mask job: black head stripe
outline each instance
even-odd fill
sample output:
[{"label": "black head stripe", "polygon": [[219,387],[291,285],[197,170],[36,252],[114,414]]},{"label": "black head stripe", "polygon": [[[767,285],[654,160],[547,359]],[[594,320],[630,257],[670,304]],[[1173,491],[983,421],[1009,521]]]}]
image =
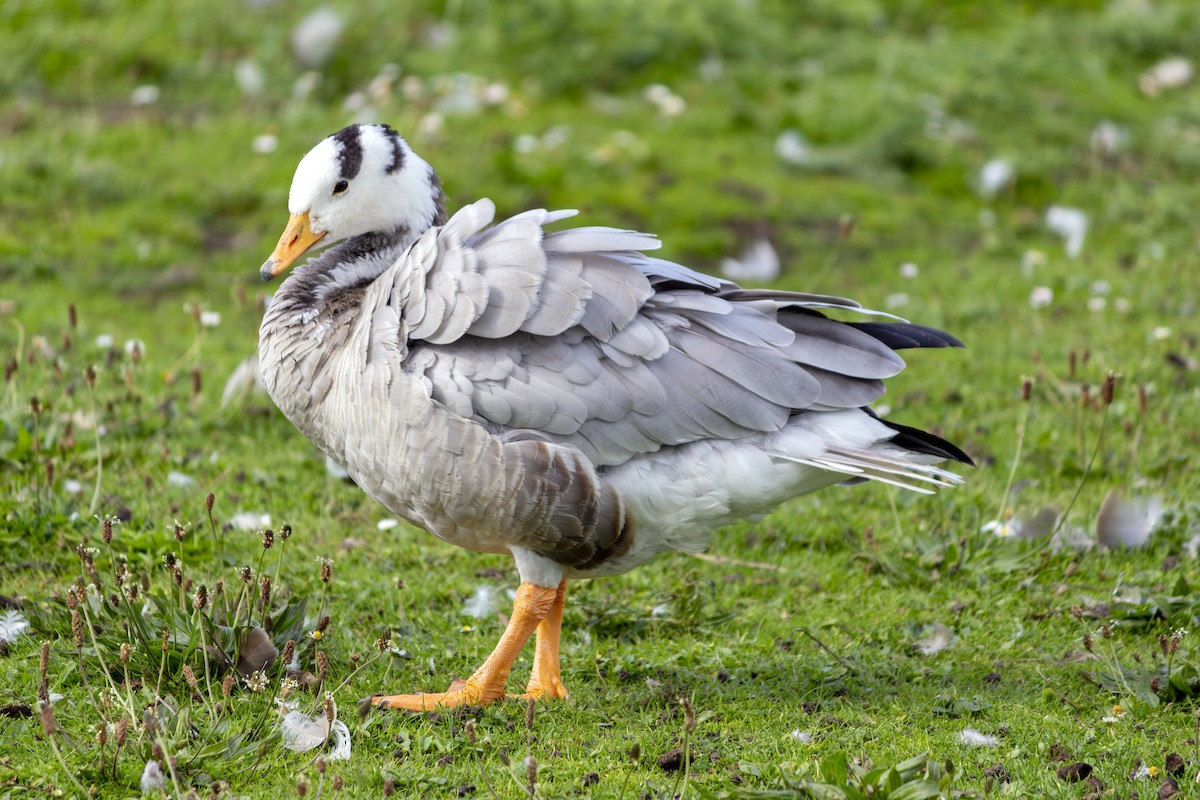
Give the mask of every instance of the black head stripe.
[{"label": "black head stripe", "polygon": [[360,126],[351,124],[331,137],[339,144],[338,156],[340,177],[347,180],[353,179],[361,169],[363,157]]},{"label": "black head stripe", "polygon": [[381,125],[380,128],[391,144],[392,148],[392,158],[386,169],[387,174],[393,174],[403,168],[405,159],[401,136],[393,129],[387,125]]}]

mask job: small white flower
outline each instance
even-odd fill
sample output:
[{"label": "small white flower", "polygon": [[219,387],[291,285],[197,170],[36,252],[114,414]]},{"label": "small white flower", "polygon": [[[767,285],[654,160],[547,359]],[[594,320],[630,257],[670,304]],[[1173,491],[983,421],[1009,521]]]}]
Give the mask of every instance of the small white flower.
[{"label": "small white flower", "polygon": [[201,312],[200,317],[200,323],[203,327],[214,328],[218,326],[221,322],[221,313],[214,311],[206,310]]},{"label": "small white flower", "polygon": [[907,262],[901,264],[899,267],[899,272],[900,276],[906,279],[915,279],[919,273],[919,267],[915,263]]},{"label": "small white flower", "polygon": [[80,481],[72,479],[65,479],[62,485],[63,491],[69,494],[75,495],[81,493],[83,489],[83,485]]},{"label": "small white flower", "polygon": [[1008,159],[998,158],[989,161],[981,168],[976,181],[976,188],[981,197],[987,199],[993,197],[1010,185],[1014,178],[1015,170],[1012,163]]},{"label": "small white flower", "polygon": [[1131,302],[1126,298],[1121,297],[1114,300],[1114,308],[1120,313],[1126,314],[1130,312],[1132,308]]},{"label": "small white flower", "polygon": [[1125,149],[1128,142],[1129,136],[1127,129],[1110,121],[1106,120],[1097,124],[1091,135],[1091,144],[1093,151],[1105,155],[1113,155]]},{"label": "small white flower", "polygon": [[802,165],[808,162],[811,156],[810,148],[807,142],[800,132],[794,129],[786,129],[779,134],[774,145],[774,151],[777,158],[791,165]]},{"label": "small white flower", "polygon": [[101,334],[96,337],[95,343],[98,348],[107,350],[114,346],[114,337],[109,334]]},{"label": "small white flower", "polygon": [[385,531],[390,530],[398,526],[399,524],[398,520],[391,518],[387,518],[380,520],[377,524],[377,529],[380,531]]},{"label": "small white flower", "polygon": [[910,298],[907,293],[900,292],[887,295],[884,300],[885,307],[891,309],[904,307],[909,304]]},{"label": "small white flower", "polygon": [[145,345],[143,341],[139,339],[130,339],[125,342],[123,347],[126,354],[131,359],[136,361],[141,359],[145,354]]},{"label": "small white flower", "polygon": [[969,727],[961,731],[959,738],[961,744],[970,747],[994,747],[998,745],[998,741],[997,737],[984,734],[975,729]]},{"label": "small white flower", "polygon": [[1153,329],[1152,334],[1152,338],[1157,341],[1163,341],[1170,338],[1172,334],[1171,328],[1163,326],[1158,326]]},{"label": "small white flower", "polygon": [[154,85],[144,85],[136,87],[131,93],[130,98],[131,104],[135,106],[147,106],[156,104],[160,97],[160,88]]},{"label": "small white flower", "polygon": [[1053,289],[1043,286],[1038,286],[1033,289],[1030,296],[1030,306],[1035,309],[1039,309],[1048,306],[1052,303],[1054,296]]},{"label": "small white flower", "polygon": [[262,70],[254,60],[248,58],[240,60],[235,66],[234,71],[235,82],[245,96],[255,96],[261,94],[265,86],[265,76]]},{"label": "small white flower", "polygon": [[508,99],[509,93],[509,89],[505,84],[497,82],[493,82],[484,87],[480,98],[485,105],[490,106],[497,106],[502,104]]},{"label": "small white flower", "polygon": [[1058,235],[1064,240],[1066,253],[1069,257],[1074,258],[1080,254],[1089,228],[1089,218],[1086,213],[1078,209],[1054,205],[1048,209],[1046,215],[1046,225],[1050,230]]},{"label": "small white flower", "polygon": [[1090,289],[1091,293],[1098,296],[1111,294],[1111,284],[1105,280],[1097,280],[1092,282]]},{"label": "small white flower", "polygon": [[443,128],[444,118],[440,113],[434,112],[430,112],[422,116],[418,122],[418,129],[421,134],[427,136],[436,135]]},{"label": "small white flower", "polygon": [[266,675],[263,671],[259,670],[254,672],[249,676],[244,679],[247,687],[252,692],[258,693],[264,690],[268,683],[268,679]]},{"label": "small white flower", "polygon": [[252,142],[252,151],[257,154],[266,154],[273,153],[277,148],[278,144],[278,140],[276,136],[272,134],[262,134],[255,137]]},{"label": "small white flower", "polygon": [[148,760],[145,764],[144,770],[140,779],[140,786],[143,794],[160,794],[165,787],[166,779],[160,768],[158,762],[154,760]]},{"label": "small white flower", "polygon": [[658,106],[659,111],[663,116],[670,117],[676,117],[681,115],[686,109],[686,102],[682,97],[672,94],[663,100]]},{"label": "small white flower", "polygon": [[1104,311],[1107,305],[1107,299],[1102,296],[1091,296],[1087,302],[1087,307],[1089,311],[1096,312],[1100,312]]}]

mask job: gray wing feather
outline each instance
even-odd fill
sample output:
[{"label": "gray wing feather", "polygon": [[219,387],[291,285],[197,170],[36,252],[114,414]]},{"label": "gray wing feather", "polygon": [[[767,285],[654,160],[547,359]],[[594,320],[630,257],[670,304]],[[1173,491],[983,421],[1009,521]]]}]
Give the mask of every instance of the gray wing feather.
[{"label": "gray wing feather", "polygon": [[575,445],[596,465],[620,463],[635,455],[704,438],[734,438],[781,429],[800,410],[853,408],[876,400],[883,391],[880,379],[898,373],[904,362],[880,339],[808,309],[819,308],[860,309],[853,301],[832,296],[746,289],[639,252],[659,246],[657,239],[637,232],[591,227],[544,233],[543,227],[574,212],[529,211],[490,227],[495,207],[482,201],[463,209],[444,226],[424,234],[394,266],[392,297],[409,351],[403,369],[421,378],[434,399],[459,414],[496,427],[499,435]]}]

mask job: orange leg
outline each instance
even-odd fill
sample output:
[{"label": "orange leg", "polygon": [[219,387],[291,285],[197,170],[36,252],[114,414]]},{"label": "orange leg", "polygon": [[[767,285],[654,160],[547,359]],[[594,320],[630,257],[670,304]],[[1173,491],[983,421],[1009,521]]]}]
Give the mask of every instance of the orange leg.
[{"label": "orange leg", "polygon": [[526,689],[525,697],[534,699],[547,698],[566,698],[568,693],[561,680],[559,655],[560,639],[566,584],[564,579],[559,586],[550,609],[538,626],[536,632],[536,648],[532,673]]},{"label": "orange leg", "polygon": [[[505,685],[512,666],[520,652],[536,629],[539,633],[539,654],[541,641],[540,626],[554,606],[558,606],[558,620],[561,625],[561,600],[564,587],[546,588],[523,582],[518,589],[509,623],[497,646],[479,669],[465,681],[456,681],[448,691],[439,693],[422,693],[403,695],[380,695],[369,698],[371,706],[381,708],[399,708],[415,711],[428,711],[468,705],[487,705],[505,697]],[[557,629],[556,625],[554,671],[557,677]]]}]

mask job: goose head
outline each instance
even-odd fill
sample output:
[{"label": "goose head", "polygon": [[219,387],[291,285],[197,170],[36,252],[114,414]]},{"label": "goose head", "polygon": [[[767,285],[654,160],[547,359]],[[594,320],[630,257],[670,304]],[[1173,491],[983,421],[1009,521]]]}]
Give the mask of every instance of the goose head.
[{"label": "goose head", "polygon": [[290,219],[271,257],[262,265],[261,276],[265,282],[279,275],[311,248],[366,234],[384,234],[395,238],[418,234],[444,219],[444,201],[439,179],[433,169],[413,151],[397,132],[385,124],[354,124],[322,140],[305,155],[295,171],[289,194]]}]

